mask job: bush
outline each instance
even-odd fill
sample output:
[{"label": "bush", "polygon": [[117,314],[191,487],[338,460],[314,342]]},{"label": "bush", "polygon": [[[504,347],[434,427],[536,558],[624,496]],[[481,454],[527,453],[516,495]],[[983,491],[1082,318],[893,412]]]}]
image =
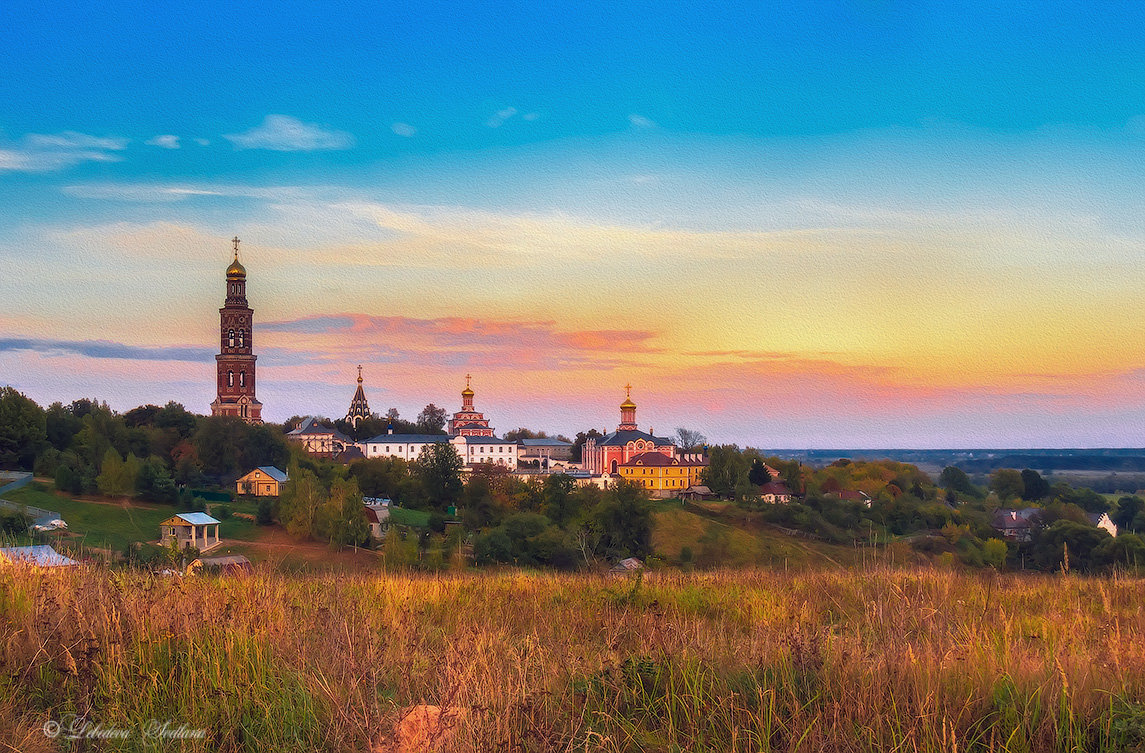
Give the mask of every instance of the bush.
[{"label": "bush", "polygon": [[224,520],[229,519],[232,515],[232,510],[229,505],[217,505],[214,510],[215,516],[220,520]]},{"label": "bush", "polygon": [[274,503],[269,497],[264,497],[259,500],[256,513],[256,524],[262,526],[272,525],[274,516]]}]

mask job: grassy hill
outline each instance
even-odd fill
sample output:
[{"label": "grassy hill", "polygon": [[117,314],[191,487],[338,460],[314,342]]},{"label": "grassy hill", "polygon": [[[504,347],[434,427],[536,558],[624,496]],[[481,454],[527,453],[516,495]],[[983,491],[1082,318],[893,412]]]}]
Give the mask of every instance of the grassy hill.
[{"label": "grassy hill", "polygon": [[775,527],[757,522],[730,503],[714,502],[685,506],[679,500],[666,500],[654,504],[652,546],[656,554],[674,564],[691,562],[700,567],[721,566],[733,567],[760,566],[774,568],[845,567],[882,562],[912,563],[920,558],[906,544],[877,549],[836,545],[789,534]]}]

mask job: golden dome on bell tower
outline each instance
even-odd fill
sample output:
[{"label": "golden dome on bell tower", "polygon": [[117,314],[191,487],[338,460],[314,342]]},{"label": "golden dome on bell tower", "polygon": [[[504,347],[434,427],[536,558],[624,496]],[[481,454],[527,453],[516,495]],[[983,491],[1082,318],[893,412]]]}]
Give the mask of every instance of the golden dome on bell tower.
[{"label": "golden dome on bell tower", "polygon": [[229,277],[241,277],[245,278],[246,274],[245,268],[238,260],[238,247],[240,240],[236,237],[231,241],[234,245],[234,259],[227,269],[225,274]]}]

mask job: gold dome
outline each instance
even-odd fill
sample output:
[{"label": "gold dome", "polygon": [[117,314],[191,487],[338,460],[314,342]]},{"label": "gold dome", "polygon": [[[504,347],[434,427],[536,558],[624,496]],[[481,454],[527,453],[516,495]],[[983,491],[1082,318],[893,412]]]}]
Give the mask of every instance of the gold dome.
[{"label": "gold dome", "polygon": [[226,273],[228,277],[234,276],[243,277],[247,275],[244,267],[238,260],[236,255],[234,260],[228,268],[227,267]]},{"label": "gold dome", "polygon": [[473,397],[476,393],[468,386],[461,392],[464,397]]},{"label": "gold dome", "polygon": [[630,398],[628,398],[619,406],[623,409],[636,408],[636,403],[632,402]]}]

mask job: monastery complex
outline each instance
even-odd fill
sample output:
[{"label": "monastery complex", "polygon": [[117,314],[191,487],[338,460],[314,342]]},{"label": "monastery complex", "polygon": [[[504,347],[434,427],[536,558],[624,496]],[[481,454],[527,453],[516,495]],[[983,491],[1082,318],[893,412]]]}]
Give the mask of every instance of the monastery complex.
[{"label": "monastery complex", "polygon": [[[640,430],[630,385],[626,385],[617,429],[603,436],[590,436],[583,445],[581,463],[572,462],[572,442],[553,438],[508,440],[497,437],[489,419],[476,407],[471,375],[466,374],[460,409],[447,420],[445,434],[395,434],[392,425],[383,434],[359,441],[310,417],[288,430],[286,438],[301,445],[308,452],[349,463],[356,459],[390,457],[413,462],[432,445],[450,444],[468,471],[486,464],[524,475],[566,473],[581,482],[604,486],[622,479],[635,483],[656,496],[676,496],[699,485],[701,471],[708,465],[704,454],[683,453],[673,440]],[[262,404],[256,397],[256,356],[253,351],[253,313],[246,296],[247,271],[239,261],[239,238],[233,238],[233,260],[226,270],[226,295],[220,312],[220,351],[216,358],[216,398],[211,404],[212,415],[237,417],[250,423],[261,423]],[[362,367],[358,366],[357,384],[344,420],[356,429],[361,421],[374,418],[365,395]]]}]

